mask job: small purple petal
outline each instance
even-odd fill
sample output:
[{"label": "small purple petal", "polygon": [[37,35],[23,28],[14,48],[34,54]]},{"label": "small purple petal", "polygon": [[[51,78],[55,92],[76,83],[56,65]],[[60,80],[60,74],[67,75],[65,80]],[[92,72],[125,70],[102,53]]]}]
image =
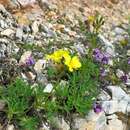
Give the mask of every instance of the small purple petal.
[{"label": "small purple petal", "polygon": [[107,73],[105,69],[103,68],[101,68],[100,71],[101,76],[103,77],[107,75]]},{"label": "small purple petal", "polygon": [[121,80],[126,83],[128,79],[128,76],[127,75],[123,75],[122,77],[121,75]]},{"label": "small purple petal", "polygon": [[128,59],[128,63],[130,66],[130,59]]},{"label": "small purple petal", "polygon": [[95,60],[101,62],[103,57],[103,54],[99,53],[94,56]]},{"label": "small purple petal", "polygon": [[35,62],[33,58],[31,57],[29,57],[26,61],[26,65],[30,66],[35,64]]},{"label": "small purple petal", "polygon": [[100,104],[94,103],[93,109],[95,113],[99,113],[102,112],[102,108]]},{"label": "small purple petal", "polygon": [[93,55],[95,55],[100,53],[100,51],[97,47],[95,50],[94,48]]},{"label": "small purple petal", "polygon": [[109,57],[104,56],[102,59],[102,63],[104,64],[108,64],[109,59],[107,58]]}]

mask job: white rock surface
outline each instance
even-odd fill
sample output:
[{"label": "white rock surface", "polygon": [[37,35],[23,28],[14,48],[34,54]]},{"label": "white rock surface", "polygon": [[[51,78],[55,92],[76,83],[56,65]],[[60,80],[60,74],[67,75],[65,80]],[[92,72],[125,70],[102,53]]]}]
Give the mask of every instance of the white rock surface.
[{"label": "white rock surface", "polygon": [[14,127],[14,125],[8,125],[7,128],[7,130],[15,130]]},{"label": "white rock surface", "polygon": [[117,35],[126,34],[126,31],[124,29],[117,27],[116,26],[115,30],[114,30]]},{"label": "white rock surface", "polygon": [[18,0],[20,4],[24,6],[35,3],[37,1],[35,0]]},{"label": "white rock surface", "polygon": [[101,91],[101,92],[98,97],[98,100],[103,101],[107,101],[111,99],[111,97],[106,91],[102,90]]},{"label": "white rock surface", "polygon": [[16,33],[16,38],[20,39],[21,40],[22,40],[23,34],[23,28],[21,26],[17,28]]},{"label": "white rock surface", "polygon": [[115,113],[118,109],[118,101],[116,100],[111,100],[109,101],[104,101],[102,104],[103,110],[104,110],[106,114],[111,114]]},{"label": "white rock surface", "polygon": [[58,130],[70,130],[70,126],[68,124],[64,119],[65,118],[60,118],[56,117],[52,120],[54,121],[56,126]]},{"label": "white rock surface", "polygon": [[10,35],[15,33],[16,32],[12,29],[8,28],[8,29],[3,30],[1,33],[2,36],[6,36],[9,37]]},{"label": "white rock surface", "polygon": [[99,130],[103,129],[106,125],[106,117],[104,112],[103,111],[97,114],[93,111],[90,111],[87,117],[86,116],[88,123],[86,126],[86,130],[87,128],[87,126],[91,124],[93,124],[93,127],[91,128],[95,128],[90,130]]},{"label": "white rock surface", "polygon": [[41,127],[40,126],[39,130],[50,130],[50,128],[46,125],[43,123]]},{"label": "white rock surface", "polygon": [[39,21],[35,21],[33,22],[31,27],[32,27],[33,34],[35,35],[39,30]]},{"label": "white rock surface", "polygon": [[105,38],[103,35],[99,35],[100,40],[102,41],[103,45],[105,45],[106,52],[112,56],[115,56],[115,48],[112,43],[113,42],[111,42],[106,39]]},{"label": "white rock surface", "polygon": [[114,119],[109,121],[109,126],[108,124],[105,130],[124,130],[122,121],[118,119]]},{"label": "white rock surface", "polygon": [[38,73],[41,73],[42,69],[46,67],[46,60],[43,60],[41,59],[37,61],[34,66],[34,70]]},{"label": "white rock surface", "polygon": [[49,85],[48,83],[44,90],[45,93],[49,93],[53,90],[53,86],[50,82]]},{"label": "white rock surface", "polygon": [[74,118],[74,127],[72,128],[77,129],[83,128],[81,127],[84,126],[86,124],[87,120],[85,118],[75,117]]},{"label": "white rock surface", "polygon": [[112,99],[115,100],[119,100],[117,101],[123,100],[130,101],[130,96],[126,94],[126,92],[121,88],[117,86],[108,86],[107,88],[109,89],[112,94]]},{"label": "white rock surface", "polygon": [[26,53],[25,51],[21,57],[20,62],[19,60],[19,64],[25,64],[27,59],[31,56],[32,52],[30,51],[26,51]]},{"label": "white rock surface", "polygon": [[116,114],[112,114],[112,115],[107,116],[107,120],[118,119],[118,116]]}]

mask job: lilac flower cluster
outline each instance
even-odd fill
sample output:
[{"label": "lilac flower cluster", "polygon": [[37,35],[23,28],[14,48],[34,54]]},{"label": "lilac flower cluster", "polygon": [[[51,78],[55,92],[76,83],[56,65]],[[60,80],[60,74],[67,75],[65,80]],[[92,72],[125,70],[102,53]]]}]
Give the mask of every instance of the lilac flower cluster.
[{"label": "lilac flower cluster", "polygon": [[94,48],[93,55],[94,59],[98,62],[102,63],[103,64],[108,64],[110,56],[108,53],[102,53],[97,47],[95,50]]}]

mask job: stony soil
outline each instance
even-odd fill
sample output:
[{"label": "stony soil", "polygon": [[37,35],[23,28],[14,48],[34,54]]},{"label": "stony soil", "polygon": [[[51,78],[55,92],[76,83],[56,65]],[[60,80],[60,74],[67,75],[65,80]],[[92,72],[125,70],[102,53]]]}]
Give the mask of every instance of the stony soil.
[{"label": "stony soil", "polygon": [[[119,27],[122,26],[125,28],[128,27],[128,18],[130,15],[130,0],[36,0],[15,0],[17,1],[9,0],[0,0],[0,72],[3,71],[9,76],[0,76],[0,83],[5,85],[12,80],[14,80],[9,77],[17,77],[17,65],[19,65],[20,58],[22,57],[27,50],[20,47],[26,44],[27,45],[32,45],[38,46],[38,52],[36,49],[32,50],[32,54],[37,60],[37,65],[26,73],[20,72],[20,75],[24,78],[30,80],[34,83],[34,79],[37,78],[37,81],[44,84],[48,83],[45,76],[44,76],[41,71],[43,63],[39,62],[47,52],[54,49],[62,46],[67,47],[73,48],[84,52],[85,46],[80,44],[81,43],[80,39],[84,40],[78,29],[77,22],[75,18],[80,17],[83,21],[87,19],[89,15],[93,15],[98,11],[105,19],[105,24],[102,28],[101,35],[103,42],[107,47],[107,43],[113,44],[119,40],[124,36],[126,36],[126,31]],[[86,122],[86,119],[78,118],[75,119],[75,127],[80,130],[98,130],[96,129],[98,126],[99,130],[130,130],[130,120],[128,115],[129,110],[130,98],[128,94],[130,90],[124,89],[123,91],[120,87],[116,87],[113,89],[109,87],[111,94],[103,91],[101,94],[101,102],[106,105],[104,106],[105,113],[96,114],[91,111],[89,117],[88,122]],[[68,126],[64,120],[63,120],[61,124],[61,130],[68,130]],[[60,23],[56,22],[62,17],[66,22],[68,19],[69,23]],[[76,43],[76,45],[68,45],[66,41]],[[9,126],[8,130],[13,130],[13,126]],[[36,77],[36,73],[40,73],[41,74],[39,77]],[[120,102],[120,97],[121,95],[124,101]],[[53,42],[50,47],[50,38]],[[46,128],[41,128],[41,130],[49,130]],[[13,63],[17,63],[15,68]],[[42,48],[42,51],[39,51],[39,48]],[[55,36],[57,38],[53,41]],[[11,73],[12,71],[16,73]],[[48,21],[51,20],[51,23]],[[56,34],[60,34],[60,36]],[[12,55],[14,56],[12,59]],[[66,17],[63,16],[66,15]]]}]

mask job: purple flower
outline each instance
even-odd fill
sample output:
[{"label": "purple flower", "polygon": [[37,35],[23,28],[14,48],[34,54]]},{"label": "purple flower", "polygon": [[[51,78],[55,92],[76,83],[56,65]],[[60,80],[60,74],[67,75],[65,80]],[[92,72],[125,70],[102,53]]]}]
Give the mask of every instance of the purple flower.
[{"label": "purple flower", "polygon": [[130,66],[130,59],[128,59],[128,63]]},{"label": "purple flower", "polygon": [[28,57],[30,58],[26,59],[26,65],[30,66],[35,64],[35,62],[33,58],[32,57]]},{"label": "purple flower", "polygon": [[99,113],[103,111],[101,110],[103,110],[101,105],[97,103],[95,103],[94,102],[93,109],[95,113]]},{"label": "purple flower", "polygon": [[124,74],[126,75],[121,76],[121,78],[120,79],[124,82],[126,83],[128,79],[128,75]]},{"label": "purple flower", "polygon": [[101,68],[100,71],[100,75],[103,77],[107,75],[106,70],[103,68]]},{"label": "purple flower", "polygon": [[105,56],[102,58],[102,63],[104,64],[108,64],[109,58]]},{"label": "purple flower", "polygon": [[94,48],[93,54],[93,58],[94,56],[95,60],[103,64],[108,64],[110,56],[110,54],[106,53],[102,53],[97,47],[95,50]]},{"label": "purple flower", "polygon": [[94,48],[93,55],[95,55],[100,53],[100,51],[97,47],[95,50]]},{"label": "purple flower", "polygon": [[94,57],[96,61],[101,62],[103,58],[103,54],[100,52],[99,53],[95,53]]}]

